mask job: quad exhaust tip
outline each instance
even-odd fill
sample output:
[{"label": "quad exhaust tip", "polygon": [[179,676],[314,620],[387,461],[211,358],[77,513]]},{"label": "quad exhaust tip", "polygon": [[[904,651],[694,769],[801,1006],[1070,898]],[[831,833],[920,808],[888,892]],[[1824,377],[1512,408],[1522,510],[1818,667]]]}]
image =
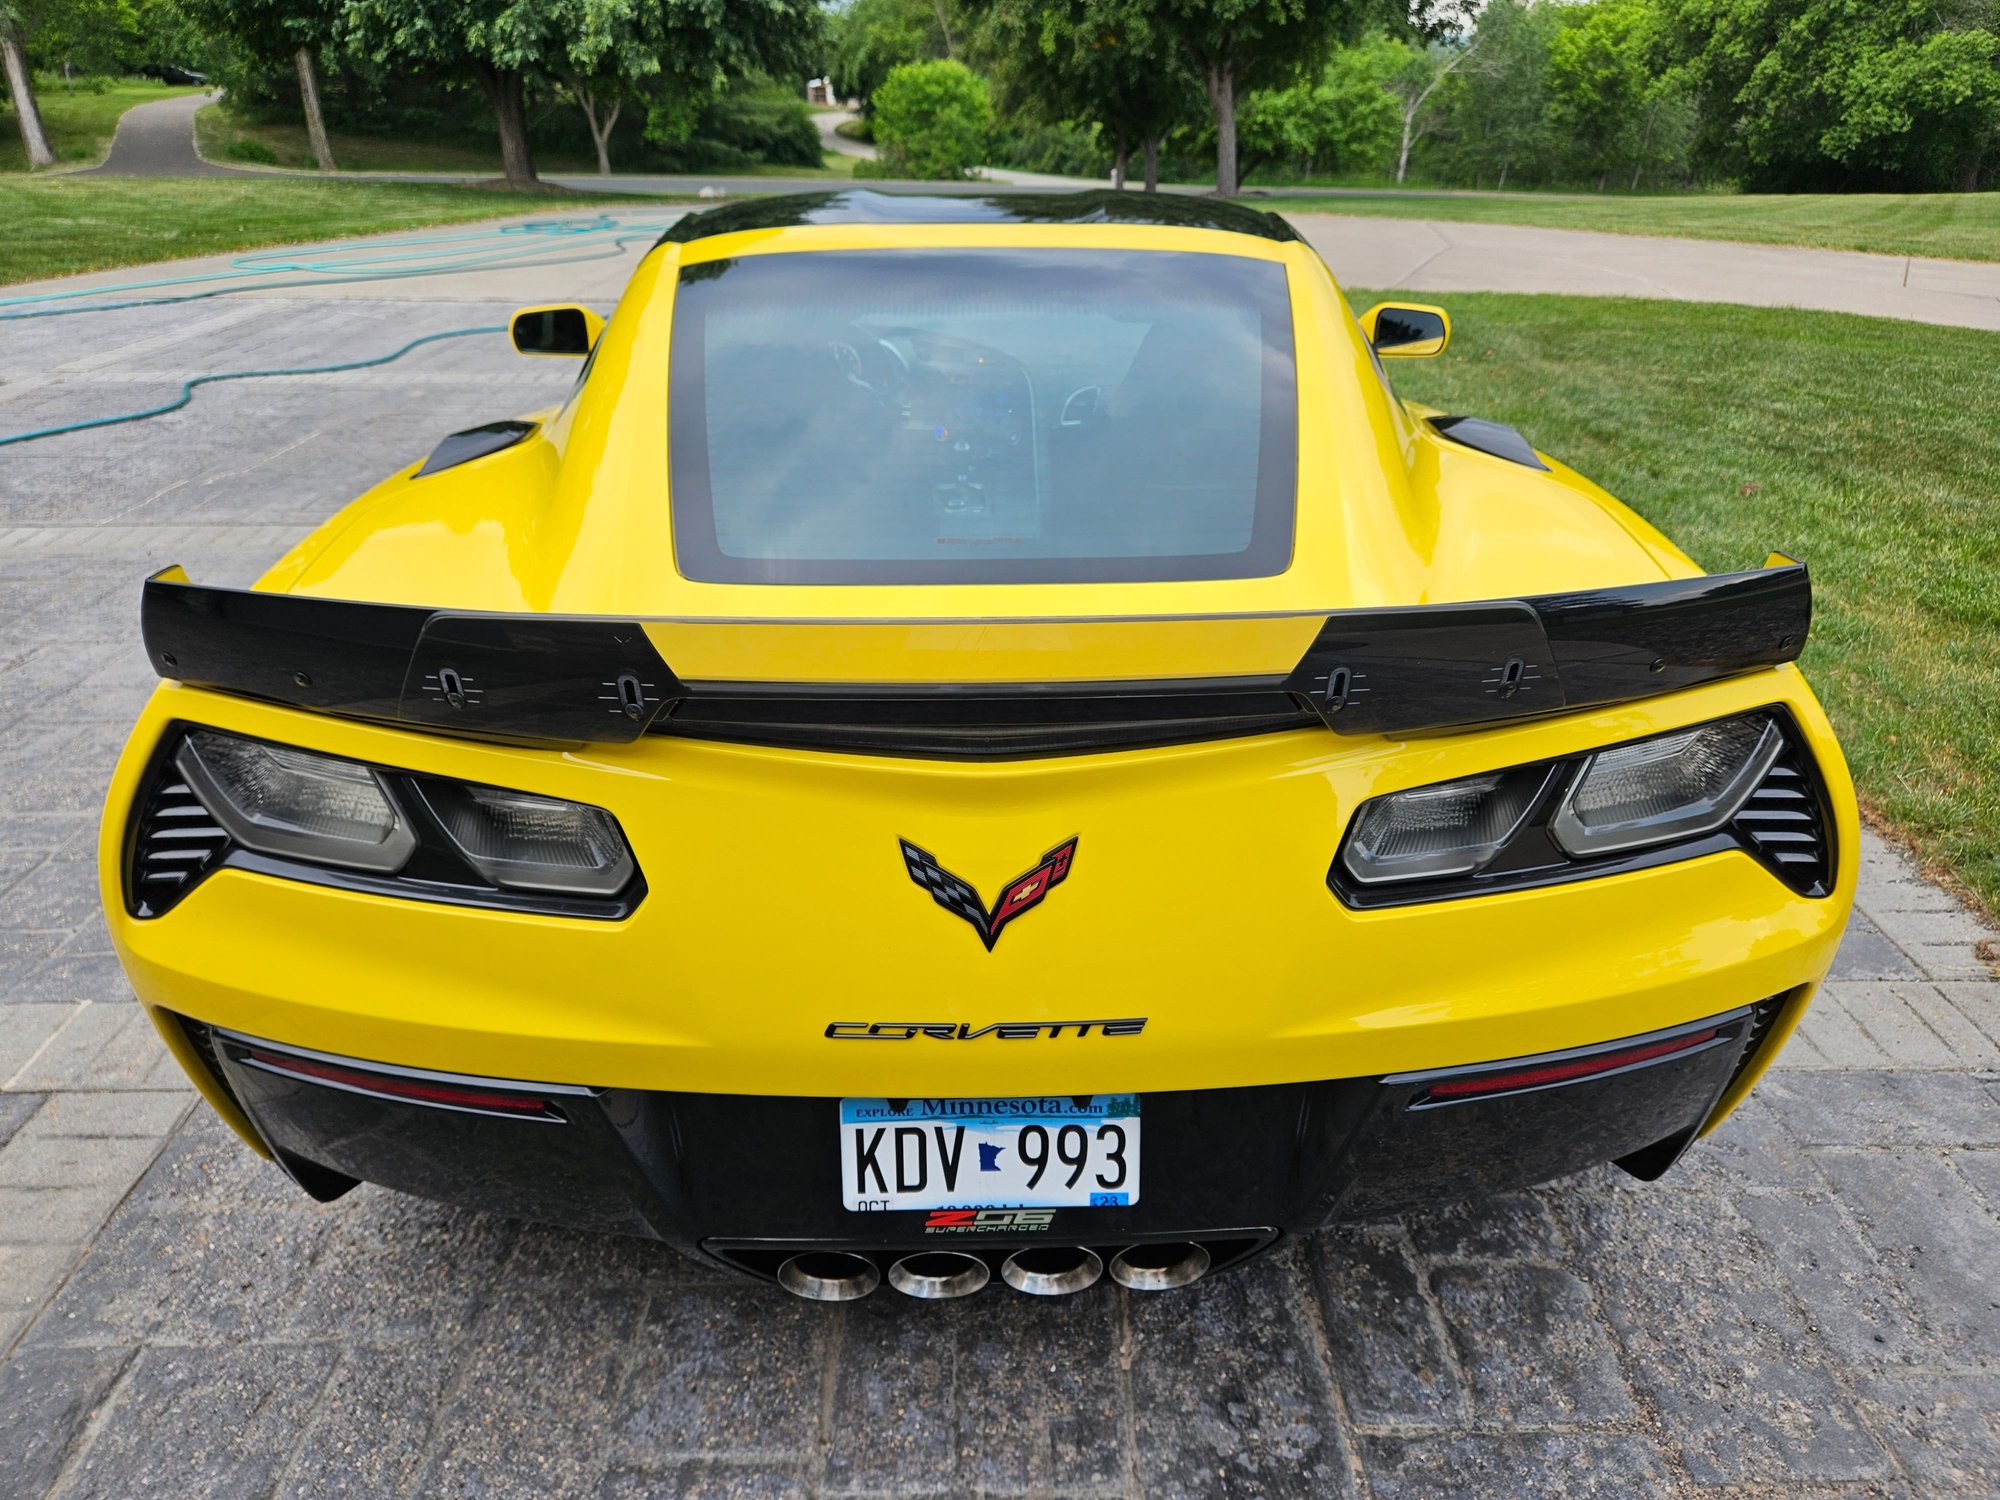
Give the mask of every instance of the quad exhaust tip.
[{"label": "quad exhaust tip", "polygon": [[889,1275],[891,1285],[908,1295],[925,1300],[940,1300],[967,1296],[982,1289],[990,1279],[991,1272],[985,1261],[972,1255],[949,1251],[923,1251],[902,1258],[891,1265]]},{"label": "quad exhaust tip", "polygon": [[[1119,1251],[1108,1264],[1095,1252],[1085,1246],[1037,1246],[1013,1252],[1002,1262],[999,1273],[1008,1286],[1030,1296],[1062,1296],[1080,1292],[1097,1283],[1108,1270],[1113,1281],[1131,1290],[1153,1292],[1184,1288],[1201,1279],[1210,1268],[1211,1256],[1204,1246],[1187,1240],[1136,1244]],[[875,1261],[864,1255],[838,1250],[813,1250],[794,1255],[778,1266],[777,1280],[784,1289],[804,1299],[821,1302],[845,1302],[867,1297],[884,1279]],[[949,1300],[974,1294],[988,1285],[992,1272],[985,1258],[957,1251],[927,1250],[907,1255],[890,1265],[886,1278],[898,1291],[922,1300]]]},{"label": "quad exhaust tip", "polygon": [[1113,1281],[1130,1289],[1140,1291],[1167,1291],[1190,1285],[1207,1273],[1211,1259],[1209,1252],[1199,1244],[1183,1241],[1140,1244],[1128,1247],[1113,1257],[1109,1268]]},{"label": "quad exhaust tip", "polygon": [[1001,1268],[1002,1279],[1012,1288],[1028,1295],[1049,1296],[1067,1295],[1084,1290],[1099,1281],[1104,1269],[1102,1259],[1087,1247],[1036,1247],[1015,1252],[1006,1259]]},{"label": "quad exhaust tip", "polygon": [[779,1267],[777,1278],[784,1289],[805,1299],[823,1302],[845,1302],[865,1297],[878,1288],[881,1277],[876,1265],[864,1256],[838,1251],[811,1251],[790,1257]]}]

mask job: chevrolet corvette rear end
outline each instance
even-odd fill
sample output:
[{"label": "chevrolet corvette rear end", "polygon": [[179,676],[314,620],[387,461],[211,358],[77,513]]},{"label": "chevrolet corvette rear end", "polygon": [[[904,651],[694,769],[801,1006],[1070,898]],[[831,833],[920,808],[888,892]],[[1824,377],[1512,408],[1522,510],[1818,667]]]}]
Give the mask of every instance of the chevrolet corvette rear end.
[{"label": "chevrolet corvette rear end", "polygon": [[588,355],[561,408],[457,435],[340,513],[246,591],[206,587],[171,569],[145,584],[145,644],[162,678],[117,771],[103,828],[102,878],[114,939],[138,995],[211,1105],[312,1195],[331,1199],[362,1181],[490,1210],[654,1238],[814,1298],[964,1295],[999,1277],[1024,1292],[1172,1288],[1317,1227],[1534,1183],[1607,1161],[1655,1178],[1738,1103],[1796,1023],[1830,963],[1852,899],[1857,841],[1852,790],[1828,724],[1796,666],[1811,614],[1805,568],[1787,559],[1709,576],[1619,503],[1496,424],[1399,402],[1382,357],[1437,352],[1450,330],[1435,308],[1349,309],[1326,269],[1280,220],[1226,206],[1132,195],[938,200],[844,193],[764,200],[687,218],[643,261],[608,325],[579,309],[531,309],[515,325],[524,352]]}]

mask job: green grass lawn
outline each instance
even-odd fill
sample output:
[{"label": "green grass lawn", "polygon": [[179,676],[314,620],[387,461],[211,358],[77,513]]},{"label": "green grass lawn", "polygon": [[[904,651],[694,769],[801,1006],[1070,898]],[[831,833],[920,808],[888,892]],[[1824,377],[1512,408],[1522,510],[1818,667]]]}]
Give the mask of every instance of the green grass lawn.
[{"label": "green grass lawn", "polygon": [[[96,93],[66,90],[59,85],[40,87],[37,95],[46,130],[61,167],[95,164],[108,151],[120,114],[133,106],[197,90],[135,79],[121,80]],[[26,157],[16,117],[0,89],[0,173],[25,173]]]},{"label": "green grass lawn", "polygon": [[1246,200],[1256,207],[1286,213],[1315,213],[1509,223],[1546,227],[1688,237],[1988,261],[2000,260],[2000,193],[1893,195],[1719,195],[1654,196],[1455,193],[1393,190],[1359,196],[1287,197],[1280,190],[1270,197]]},{"label": "green grass lawn", "polygon": [[1907,835],[1929,864],[1954,876],[1992,910],[2000,909],[2000,453],[1991,436],[2000,424],[2000,335],[1833,314],[1584,297],[1459,294],[1445,298],[1454,316],[1454,343],[1444,358],[1393,365],[1398,391],[1425,404],[1516,424],[1532,442],[1612,490],[1715,572],[1760,565],[1770,548],[1806,559],[1815,580],[1815,617],[1804,666],[1839,730],[1865,806]]},{"label": "green grass lawn", "polygon": [[[312,170],[315,165],[303,123],[244,121],[220,106],[209,106],[196,113],[196,130],[200,153],[216,162]],[[497,175],[502,171],[497,143],[476,145],[418,141],[330,132],[330,144],[341,171],[479,172]],[[793,166],[734,168],[710,174],[716,176],[851,177],[852,165],[833,153],[826,153],[826,165],[818,169]],[[586,174],[596,172],[595,156],[536,152],[536,166],[542,174]],[[614,151],[612,165],[615,172],[648,170],[619,161]]]},{"label": "green grass lawn", "polygon": [[625,194],[525,193],[471,186],[369,183],[264,177],[187,179],[66,178],[59,176],[0,178],[0,285],[92,270],[279,244],[297,243],[535,212],[551,213],[606,205],[641,217],[668,199]]}]

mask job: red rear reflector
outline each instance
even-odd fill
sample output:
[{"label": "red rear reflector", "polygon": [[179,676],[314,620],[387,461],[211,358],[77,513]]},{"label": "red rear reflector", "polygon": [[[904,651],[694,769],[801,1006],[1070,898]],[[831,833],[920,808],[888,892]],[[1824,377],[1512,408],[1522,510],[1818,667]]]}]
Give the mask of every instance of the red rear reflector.
[{"label": "red rear reflector", "polygon": [[1712,1028],[1648,1044],[1534,1067],[1442,1080],[1429,1085],[1425,1095],[1430,1099],[1464,1098],[1503,1093],[1581,1079],[1696,1049],[1717,1038],[1720,1028]]},{"label": "red rear reflector", "polygon": [[263,1068],[382,1096],[458,1108],[549,1119],[562,1117],[544,1097],[475,1088],[447,1082],[376,1073],[307,1058],[249,1048],[248,1059]]}]

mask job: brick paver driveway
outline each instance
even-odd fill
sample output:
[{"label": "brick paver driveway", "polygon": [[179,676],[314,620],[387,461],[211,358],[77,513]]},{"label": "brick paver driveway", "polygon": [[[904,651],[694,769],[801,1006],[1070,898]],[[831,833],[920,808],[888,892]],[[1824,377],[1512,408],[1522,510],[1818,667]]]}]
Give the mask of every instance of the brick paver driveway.
[{"label": "brick paver driveway", "polygon": [[[1972,951],[1977,925],[1871,840],[1858,916],[1832,986],[1776,1072],[1728,1127],[1660,1184],[1640,1189],[1609,1168],[1501,1201],[1340,1233],[1173,1296],[1128,1295],[1107,1284],[1065,1302],[993,1290],[956,1304],[921,1304],[888,1292],[839,1308],[715,1277],[658,1247],[458,1213],[368,1187],[320,1208],[228,1137],[164,1058],[107,952],[92,879],[95,813],[118,744],[150,679],[135,640],[137,585],[146,571],[179,560],[201,577],[242,582],[342,500],[449,429],[542,404],[573,375],[485,340],[433,346],[382,372],[211,389],[189,414],[0,451],[0,1359],[0,1496],[68,1496],[1024,1494],[1438,1495],[1995,1495],[2000,1475],[2000,985]],[[423,331],[500,319],[505,304],[400,300],[389,290],[347,299],[226,301],[8,325],[0,358],[0,432],[156,400],[169,373],[380,353]]]}]

